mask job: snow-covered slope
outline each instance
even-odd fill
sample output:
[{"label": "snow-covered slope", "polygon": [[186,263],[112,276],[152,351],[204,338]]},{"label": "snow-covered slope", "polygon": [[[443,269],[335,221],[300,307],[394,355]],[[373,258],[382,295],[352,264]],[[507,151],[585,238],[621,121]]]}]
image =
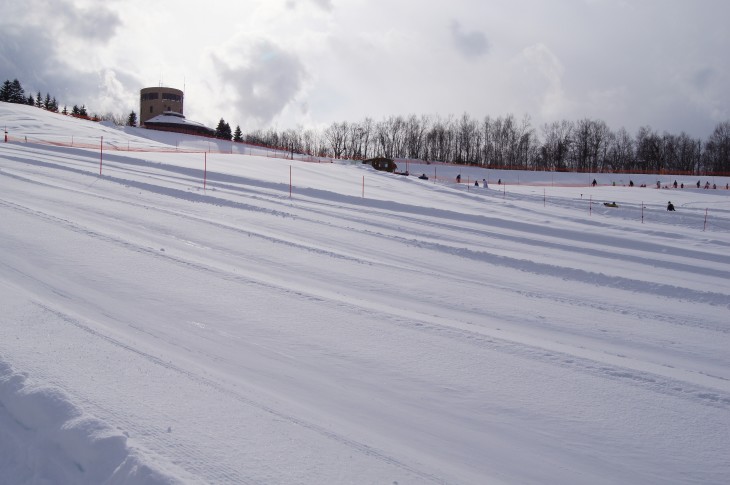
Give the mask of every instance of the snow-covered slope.
[{"label": "snow-covered slope", "polygon": [[[490,189],[375,172],[359,164],[315,163],[249,155],[245,148],[218,142],[210,154],[210,141],[133,129],[119,129],[53,115],[34,108],[0,103],[0,120],[14,140],[0,147],[0,483],[412,483],[724,483],[730,475],[730,190],[695,190],[696,178],[681,178],[687,189],[625,188],[628,176],[599,176],[599,188],[586,185],[595,175],[508,173],[438,165],[438,177],[489,178]],[[37,143],[72,139],[75,145],[95,146],[104,136],[103,173],[98,149]],[[656,176],[632,176],[633,182],[655,186]],[[411,173],[432,173],[436,166],[410,166]],[[675,214],[664,210],[669,199],[678,207]],[[602,201],[617,201],[618,208],[603,207]],[[727,179],[710,180],[723,188]]]}]

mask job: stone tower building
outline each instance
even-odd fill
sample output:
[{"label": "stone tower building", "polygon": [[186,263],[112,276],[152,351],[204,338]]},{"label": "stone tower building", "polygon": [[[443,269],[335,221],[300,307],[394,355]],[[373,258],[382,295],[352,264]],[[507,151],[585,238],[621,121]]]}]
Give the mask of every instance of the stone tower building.
[{"label": "stone tower building", "polygon": [[140,109],[139,124],[142,125],[149,119],[168,111],[183,114],[183,102],[184,94],[182,90],[168,87],[150,87],[141,89],[140,94]]}]

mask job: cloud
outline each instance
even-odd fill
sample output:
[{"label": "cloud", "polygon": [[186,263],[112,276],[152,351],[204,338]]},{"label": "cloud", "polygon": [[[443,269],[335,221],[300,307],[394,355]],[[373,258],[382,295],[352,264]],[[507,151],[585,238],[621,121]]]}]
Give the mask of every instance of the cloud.
[{"label": "cloud", "polygon": [[246,42],[247,47],[237,53],[238,58],[234,61],[223,59],[219,54],[212,54],[213,65],[231,97],[238,115],[248,118],[253,118],[264,124],[269,123],[289,105],[294,102],[303,88],[307,73],[303,63],[296,54],[288,52],[267,38]]},{"label": "cloud", "polygon": [[332,11],[334,7],[331,0],[311,0],[313,3],[317,5],[323,9],[327,11]]},{"label": "cloud", "polygon": [[[333,12],[334,6],[331,0],[307,0],[307,1],[328,12]],[[296,0],[286,0],[286,7],[290,9],[296,8],[300,1]]]},{"label": "cloud", "polygon": [[69,102],[73,104],[80,101],[95,91],[96,79],[79,71],[75,67],[66,65],[57,55],[52,46],[54,42],[49,33],[39,27],[30,27],[25,29],[9,28],[0,29],[0,80],[19,78],[26,91],[40,91],[44,94],[49,92],[58,99],[59,103]]},{"label": "cloud", "polygon": [[715,69],[709,67],[705,67],[698,70],[693,74],[692,79],[692,83],[698,91],[703,91],[707,89],[716,76]]},{"label": "cloud", "polygon": [[[122,25],[119,15],[103,4],[94,4],[93,9],[80,6],[71,0],[28,0],[24,2],[12,2],[2,7],[4,20],[0,21],[0,25],[7,24],[22,28],[33,29],[40,27],[46,32],[51,33],[56,41],[61,44],[67,39],[74,38],[85,41],[106,42],[113,38]],[[29,37],[26,41],[33,42],[33,38]]]},{"label": "cloud", "polygon": [[113,37],[122,24],[118,16],[103,5],[87,8],[80,8],[70,1],[30,0],[26,2],[13,2],[3,7],[5,15],[0,20],[0,80],[18,78],[29,93],[40,91],[55,96],[60,104],[89,104],[100,99],[100,86],[105,86],[108,75],[100,76],[92,61],[93,54],[81,60],[77,56],[78,52],[90,53]]},{"label": "cloud", "polygon": [[464,32],[459,22],[455,20],[451,23],[450,31],[452,39],[458,51],[467,58],[476,58],[488,54],[490,46],[487,38],[483,33],[478,31]]},{"label": "cloud", "polygon": [[543,43],[538,43],[526,47],[520,51],[518,55],[507,64],[501,76],[504,83],[500,90],[508,95],[509,103],[508,109],[517,113],[525,112],[537,115],[537,119],[553,119],[565,113],[570,104],[565,94],[563,82],[564,68],[560,60],[554,52]]},{"label": "cloud", "polygon": [[84,40],[106,42],[115,36],[122,23],[118,15],[105,7],[103,4],[94,6],[94,8],[79,8],[75,6],[70,2],[59,2],[57,5],[54,1],[53,15],[54,19],[62,25],[65,33]]}]

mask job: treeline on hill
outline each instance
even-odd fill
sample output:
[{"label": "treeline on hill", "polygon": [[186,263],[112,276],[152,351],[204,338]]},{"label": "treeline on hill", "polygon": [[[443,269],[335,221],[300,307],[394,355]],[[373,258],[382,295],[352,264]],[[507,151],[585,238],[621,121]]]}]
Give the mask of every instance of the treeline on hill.
[{"label": "treeline on hill", "polygon": [[[367,118],[359,122],[335,122],[325,129],[255,130],[244,135],[238,125],[233,133],[229,124],[221,119],[213,136],[223,139],[249,143],[313,156],[346,159],[362,159],[381,157],[468,164],[496,168],[548,171],[659,173],[681,173],[703,175],[730,175],[730,120],[719,123],[707,139],[695,138],[684,132],[678,135],[665,132],[660,134],[648,126],[641,127],[633,136],[624,128],[614,131],[602,120],[557,121],[544,124],[536,131],[528,115],[519,121],[512,115],[478,120],[465,113],[462,117],[394,116],[378,121]],[[27,104],[58,112],[56,99],[47,94],[44,100],[39,93],[26,97],[20,81],[5,81],[0,90],[0,101]],[[110,120],[119,125],[137,126],[137,115],[132,112],[126,117],[110,114],[92,119]],[[70,114],[88,118],[86,108],[74,106]],[[64,105],[63,114],[69,114]]]},{"label": "treeline on hill", "polygon": [[11,81],[6,79],[0,88],[0,101],[19,104],[25,104],[44,109],[49,111],[97,121],[106,120],[112,121],[116,124],[125,124],[136,127],[137,121],[136,113],[132,112],[125,118],[114,115],[110,113],[106,115],[100,116],[95,114],[90,116],[85,105],[74,105],[70,112],[65,105],[59,111],[59,104],[54,96],[52,97],[48,92],[43,99],[40,90],[34,98],[32,93],[26,97],[25,91],[18,79]]},{"label": "treeline on hill", "polygon": [[379,157],[413,159],[525,170],[557,171],[660,173],[665,172],[710,175],[730,175],[730,121],[719,123],[706,141],[683,132],[678,135],[667,133],[660,134],[647,126],[640,128],[633,137],[624,127],[614,132],[601,120],[558,121],[544,124],[537,132],[527,115],[519,122],[513,115],[477,120],[464,113],[461,117],[391,116],[377,123],[369,118],[357,123],[336,122],[323,130],[258,130],[244,135],[244,141],[310,155],[352,159]]},{"label": "treeline on hill", "polygon": [[[44,98],[39,90],[35,98],[31,92],[26,98],[24,89],[19,81],[16,79],[12,81],[6,80],[0,88],[0,101],[21,104],[26,104],[54,112],[59,112],[59,105],[55,97],[52,97],[48,92]],[[87,111],[84,105],[80,106],[74,105],[70,114],[82,117],[88,117]],[[69,114],[65,105],[60,112],[63,114]]]}]

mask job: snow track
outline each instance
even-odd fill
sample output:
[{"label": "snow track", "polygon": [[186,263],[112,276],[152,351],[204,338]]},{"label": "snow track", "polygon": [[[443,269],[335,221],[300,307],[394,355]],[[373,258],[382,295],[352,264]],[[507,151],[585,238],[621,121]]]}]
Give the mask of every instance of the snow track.
[{"label": "snow track", "polygon": [[[28,378],[76,410],[59,417],[61,424],[84,415],[115,442],[106,467],[92,476],[65,460],[57,468],[35,466],[49,452],[11,455],[18,469],[58,483],[96,483],[104,473],[110,483],[145,483],[141,474],[113,475],[116,465],[131,459],[156,479],[192,483],[638,483],[721,483],[730,472],[727,431],[730,427],[729,233],[697,231],[701,192],[680,203],[689,208],[674,225],[658,210],[645,225],[633,219],[636,203],[621,203],[623,209],[587,217],[583,200],[570,193],[554,195],[549,206],[527,186],[505,198],[495,191],[474,192],[366,171],[361,166],[319,165],[232,155],[209,156],[208,189],[202,190],[200,166],[190,153],[110,155],[100,178],[94,152],[19,144],[0,145],[0,287],[2,291],[0,366],[6,383]],[[0,395],[0,423],[13,423],[12,392]],[[16,445],[2,450],[7,453],[29,444],[24,431],[0,424]],[[290,164],[298,180],[292,200],[287,195]],[[362,173],[368,177],[365,199],[359,195]],[[94,433],[88,434],[85,451],[95,449]]]}]

